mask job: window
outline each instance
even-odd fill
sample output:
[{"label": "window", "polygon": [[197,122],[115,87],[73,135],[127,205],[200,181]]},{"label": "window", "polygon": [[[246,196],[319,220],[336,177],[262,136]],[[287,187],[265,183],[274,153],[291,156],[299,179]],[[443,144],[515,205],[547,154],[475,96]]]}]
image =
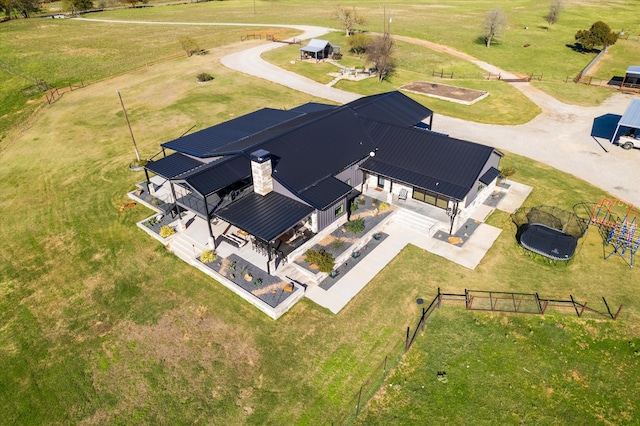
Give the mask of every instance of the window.
[{"label": "window", "polygon": [[414,187],[413,190],[412,198],[440,208],[445,209],[448,207],[449,198],[439,194],[419,188]]},{"label": "window", "polygon": [[341,204],[335,208],[334,213],[336,217],[340,215],[344,212],[344,204]]},{"label": "window", "polygon": [[384,188],[385,180],[386,179],[382,176],[378,176],[377,183],[377,187],[380,188]]}]

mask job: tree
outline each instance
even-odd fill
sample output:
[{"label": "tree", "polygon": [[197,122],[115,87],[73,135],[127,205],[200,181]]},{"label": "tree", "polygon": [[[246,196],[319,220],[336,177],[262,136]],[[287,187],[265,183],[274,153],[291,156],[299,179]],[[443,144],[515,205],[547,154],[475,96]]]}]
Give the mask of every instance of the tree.
[{"label": "tree", "polygon": [[185,36],[181,36],[180,38],[179,36],[179,41],[183,50],[185,51],[188,57],[189,57],[196,53],[200,51],[200,49],[197,43],[190,37]]},{"label": "tree", "polygon": [[355,6],[351,9],[345,7],[337,6],[334,13],[334,17],[341,22],[342,27],[345,31],[345,36],[348,37],[353,32],[355,25],[362,25],[366,22],[364,18],[359,16],[356,12]]},{"label": "tree", "polygon": [[489,48],[493,40],[502,34],[502,33],[506,27],[507,21],[507,16],[502,10],[498,8],[499,9],[493,9],[488,12],[486,16],[483,28],[483,37],[485,41],[487,49]]},{"label": "tree", "polygon": [[32,13],[40,11],[40,0],[0,0],[0,11],[4,11],[6,16],[10,19],[12,12],[21,14],[23,18],[29,18]]},{"label": "tree", "polygon": [[92,0],[62,0],[62,8],[66,11],[70,11],[74,13],[78,11],[85,11],[93,8],[93,4]]},{"label": "tree", "polygon": [[360,57],[362,54],[366,52],[368,46],[372,41],[370,37],[364,34],[355,34],[349,38],[348,42],[349,50],[356,54]]},{"label": "tree", "polygon": [[618,38],[618,33],[612,31],[608,25],[602,21],[598,21],[593,24],[589,30],[579,30],[575,35],[575,39],[583,48],[592,49],[596,46],[603,46],[603,48],[615,44]]},{"label": "tree", "polygon": [[550,5],[548,14],[544,17],[548,24],[552,25],[558,21],[559,15],[563,7],[563,0],[552,0]]},{"label": "tree", "polygon": [[372,64],[378,73],[378,79],[380,83],[386,78],[392,74],[395,68],[395,59],[393,56],[393,48],[394,44],[389,33],[386,33],[381,36],[376,37],[369,44],[366,49],[367,61]]}]

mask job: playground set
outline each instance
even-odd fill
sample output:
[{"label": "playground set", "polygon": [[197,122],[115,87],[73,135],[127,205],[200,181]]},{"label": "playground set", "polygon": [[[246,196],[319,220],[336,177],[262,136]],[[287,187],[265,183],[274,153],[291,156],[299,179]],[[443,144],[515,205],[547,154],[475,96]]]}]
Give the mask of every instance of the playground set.
[{"label": "playground set", "polygon": [[[638,232],[638,214],[633,211],[633,205],[620,200],[614,200],[604,199],[596,205],[595,205],[591,213],[589,224],[597,225],[605,246],[605,260],[615,254],[623,258],[632,269],[633,265],[633,259],[640,246],[640,232]],[[613,212],[614,206],[625,212],[622,220],[619,215]],[[610,251],[606,251],[607,246]]]},{"label": "playground set", "polygon": [[[534,256],[541,256],[551,263],[560,262],[566,264],[573,258],[579,241],[586,232],[590,224],[597,226],[603,240],[605,260],[614,255],[620,256],[632,269],[634,257],[640,247],[640,231],[638,227],[638,213],[634,212],[633,205],[620,200],[604,199],[597,204],[579,203],[574,206],[574,213],[550,206],[522,207],[510,216],[517,229],[516,238],[518,242],[526,251]],[[580,215],[576,214],[576,210],[583,211]]]}]

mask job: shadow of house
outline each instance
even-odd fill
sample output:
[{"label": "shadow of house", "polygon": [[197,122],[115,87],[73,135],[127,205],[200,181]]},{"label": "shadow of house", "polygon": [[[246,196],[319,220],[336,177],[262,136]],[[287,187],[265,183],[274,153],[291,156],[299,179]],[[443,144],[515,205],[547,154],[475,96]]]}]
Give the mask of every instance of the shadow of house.
[{"label": "shadow of house", "polygon": [[326,40],[317,39],[313,39],[305,46],[300,48],[300,60],[310,59],[314,59],[317,61],[329,58],[332,58],[336,54],[340,53],[340,46],[333,46],[330,42]]}]

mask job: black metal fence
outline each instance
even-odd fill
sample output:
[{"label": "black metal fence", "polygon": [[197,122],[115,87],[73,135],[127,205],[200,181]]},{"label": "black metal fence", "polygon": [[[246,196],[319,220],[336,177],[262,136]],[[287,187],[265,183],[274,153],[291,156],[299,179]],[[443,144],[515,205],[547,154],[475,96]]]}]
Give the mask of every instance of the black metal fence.
[{"label": "black metal fence", "polygon": [[[619,306],[615,314],[611,310],[605,298],[601,297],[607,311],[595,309],[577,301],[573,296],[569,294],[569,299],[560,299],[542,298],[536,293],[526,293],[465,289],[463,293],[443,293],[438,287],[438,293],[422,311],[413,332],[411,326],[407,327],[404,347],[396,345],[372,371],[370,378],[365,381],[352,396],[347,405],[350,409],[334,417],[330,424],[341,424],[350,423],[357,419],[362,409],[368,400],[374,396],[391,370],[398,365],[403,355],[411,348],[420,332],[424,331],[428,318],[446,302],[464,303],[467,311],[484,311],[529,314],[545,314],[548,308],[567,309],[575,312],[578,317],[582,317],[586,314],[593,314],[616,321],[624,305]],[[418,303],[425,304],[423,299],[418,299]]]}]

